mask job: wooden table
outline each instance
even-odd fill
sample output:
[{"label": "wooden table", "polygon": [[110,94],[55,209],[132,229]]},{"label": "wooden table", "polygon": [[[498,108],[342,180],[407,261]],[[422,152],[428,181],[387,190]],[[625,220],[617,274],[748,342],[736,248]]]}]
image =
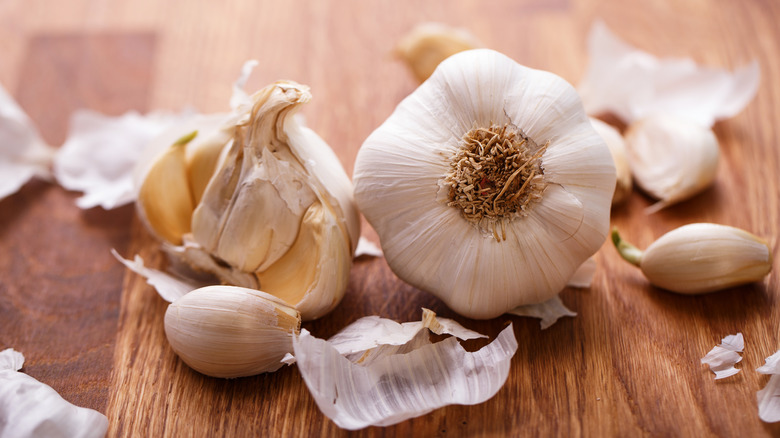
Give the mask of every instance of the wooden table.
[{"label": "wooden table", "polygon": [[[638,192],[613,212],[612,223],[641,248],[669,229],[691,222],[716,222],[748,229],[777,247],[780,219],[778,199],[780,96],[780,4],[771,0],[638,2],[585,0],[455,1],[238,1],[206,2],[142,0],[95,1],[9,0],[0,3],[0,80],[55,146],[64,142],[70,113],[81,107],[117,115],[129,110],[178,109],[190,105],[205,113],[226,110],[232,82],[246,58],[261,60],[249,90],[283,77],[310,85],[315,99],[303,110],[308,124],[336,150],[346,169],[351,169],[362,141],[417,84],[390,52],[397,39],[419,21],[434,20],[466,27],[488,45],[529,66],[550,70],[577,84],[587,64],[585,37],[592,21],[599,17],[627,41],[659,56],[691,56],[699,63],[732,68],[757,58],[763,76],[757,98],[739,115],[714,127],[723,151],[716,186],[686,203],[649,216],[642,211],[652,201]],[[506,384],[493,399],[475,407],[451,406],[393,427],[364,429],[359,436],[513,435],[518,436],[778,436],[780,426],[759,421],[755,394],[769,379],[753,371],[780,347],[780,286],[775,272],[762,283],[704,296],[681,296],[654,289],[606,243],[596,257],[600,267],[590,290],[565,290],[561,298],[580,316],[564,319],[542,332],[536,319],[505,316],[491,321],[471,321],[453,314],[440,301],[399,281],[381,259],[361,259],[355,264],[345,299],[332,314],[303,326],[324,338],[361,316],[374,314],[402,321],[417,320],[423,305],[494,337],[508,320],[514,323],[519,346]],[[139,252],[153,267],[164,263],[157,246],[135,216],[134,208],[80,210],[73,204],[77,195],[48,182],[33,181],[0,205],[0,348],[12,347],[26,354],[25,372],[57,389],[70,402],[99,410],[109,416],[109,436],[333,436],[346,434],[320,413],[294,366],[275,373],[234,380],[209,379],[187,368],[165,342],[162,320],[167,304],[138,276],[127,271],[108,254],[112,247],[128,257]],[[725,335],[743,332],[746,344],[739,375],[717,382],[699,359]]]}]

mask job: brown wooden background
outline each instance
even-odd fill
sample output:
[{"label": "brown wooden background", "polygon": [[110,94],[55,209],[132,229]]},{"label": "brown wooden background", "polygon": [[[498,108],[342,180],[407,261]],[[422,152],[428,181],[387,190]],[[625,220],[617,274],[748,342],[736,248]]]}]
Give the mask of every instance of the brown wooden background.
[{"label": "brown wooden background", "polygon": [[[687,203],[647,217],[642,211],[651,201],[638,193],[614,212],[613,221],[640,248],[670,229],[691,222],[711,221],[746,228],[778,246],[780,150],[780,4],[772,0],[639,2],[582,0],[425,1],[311,1],[1,0],[0,5],[0,81],[13,94],[53,145],[64,142],[70,112],[83,107],[117,115],[127,110],[179,109],[189,104],[204,112],[225,110],[232,82],[246,58],[261,60],[249,90],[283,77],[310,85],[315,99],[303,110],[308,122],[336,151],[349,171],[361,142],[416,85],[411,76],[389,53],[400,36],[421,20],[434,20],[466,27],[486,44],[529,66],[550,70],[577,84],[586,66],[585,37],[592,21],[599,17],[629,42],[661,56],[690,56],[700,63],[732,68],[758,58],[762,79],[758,96],[739,116],[716,125],[723,155],[716,186]],[[357,261],[345,300],[330,316],[304,326],[325,338],[360,316],[375,314],[403,321],[418,319],[422,305],[493,336],[511,320],[520,344],[506,386],[490,401],[473,407],[451,406],[393,427],[364,429],[358,436],[512,435],[519,436],[768,436],[780,434],[780,425],[767,425],[758,420],[755,394],[768,379],[752,371],[780,347],[780,290],[776,271],[763,283],[700,297],[679,296],[649,287],[635,268],[623,263],[607,244],[598,254],[599,271],[590,290],[565,290],[562,300],[579,314],[540,332],[538,320],[507,316],[491,321],[470,321],[453,314],[437,300],[399,281],[380,258]],[[346,435],[319,412],[294,366],[272,374],[229,381],[203,377],[182,364],[167,345],[161,324],[167,303],[108,254],[111,247],[128,256],[139,253],[152,265],[163,263],[156,246],[128,206],[111,211],[77,209],[74,194],[47,182],[33,181],[19,193],[0,202],[0,348],[12,347],[26,354],[25,372],[57,389],[69,401],[105,412],[110,421],[109,436],[284,436]],[[741,374],[718,383],[698,360],[726,334],[743,332],[746,344]]]}]

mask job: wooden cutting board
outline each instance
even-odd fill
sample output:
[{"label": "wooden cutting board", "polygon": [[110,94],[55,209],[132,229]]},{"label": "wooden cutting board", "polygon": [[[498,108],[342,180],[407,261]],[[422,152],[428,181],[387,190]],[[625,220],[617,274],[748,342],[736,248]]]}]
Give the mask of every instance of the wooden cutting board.
[{"label": "wooden cutting board", "polygon": [[[723,2],[695,0],[633,3],[618,1],[566,0],[387,2],[262,1],[194,2],[50,0],[0,3],[0,82],[16,97],[50,143],[60,146],[66,137],[69,116],[80,107],[117,115],[129,110],[180,109],[190,105],[204,112],[226,110],[231,84],[245,59],[261,60],[249,90],[283,77],[311,85],[314,99],[303,111],[309,125],[334,148],[349,172],[361,142],[416,85],[410,75],[390,53],[395,42],[418,21],[434,20],[466,27],[485,44],[529,66],[553,71],[576,84],[587,65],[586,34],[597,17],[633,45],[662,56],[687,56],[709,65],[733,68],[757,58],[763,75],[758,95],[740,115],[714,126],[723,151],[716,185],[687,203],[648,216],[642,210],[652,202],[639,192],[613,211],[612,221],[628,239],[643,248],[666,231],[690,222],[716,222],[748,229],[777,247],[780,218],[778,201],[780,89],[780,5],[770,0]],[[755,394],[769,379],[753,371],[780,347],[780,289],[776,272],[760,283],[704,296],[682,296],[654,289],[606,243],[596,256],[598,269],[592,288],[564,290],[562,300],[579,314],[542,331],[536,319],[505,316],[489,321],[473,321],[455,315],[438,300],[398,280],[381,257],[356,260],[345,299],[333,313],[304,327],[325,338],[362,316],[374,314],[402,321],[418,320],[422,306],[493,337],[510,321],[520,344],[506,384],[493,399],[476,406],[450,406],[388,428],[368,428],[354,435],[423,436],[497,435],[530,436],[778,436],[780,426],[759,421]],[[33,181],[0,205],[0,348],[13,347],[28,357],[23,371],[57,389],[68,401],[104,412],[110,420],[109,436],[333,436],[346,434],[320,413],[295,367],[256,377],[228,380],[209,378],[189,370],[168,347],[161,322],[167,305],[140,277],[128,272],[108,254],[112,247],[127,257],[140,253],[151,267],[165,264],[156,244],[136,218],[134,208],[78,210],[73,194],[49,182]],[[719,382],[698,360],[724,336],[740,331],[746,338],[740,374]],[[363,234],[376,241],[375,233],[366,227]]]}]

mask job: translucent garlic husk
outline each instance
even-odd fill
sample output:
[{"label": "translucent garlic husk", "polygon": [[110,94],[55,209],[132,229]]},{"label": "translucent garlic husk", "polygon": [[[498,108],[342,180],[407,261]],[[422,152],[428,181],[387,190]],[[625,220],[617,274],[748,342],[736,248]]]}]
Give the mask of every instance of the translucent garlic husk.
[{"label": "translucent garlic husk", "polygon": [[618,130],[606,123],[598,119],[590,118],[594,128],[604,141],[608,147],[612,156],[615,165],[617,178],[615,190],[612,201],[613,205],[619,204],[627,198],[632,193],[632,177],[627,155],[625,142],[622,136]]},{"label": "translucent garlic husk", "polygon": [[694,196],[710,186],[715,181],[719,155],[719,148],[717,138],[709,127],[681,117],[660,114],[645,118],[631,124],[626,131],[625,139],[631,171],[638,185],[646,192],[659,201],[647,210],[651,213]]},{"label": "translucent garlic husk", "polygon": [[420,83],[427,79],[444,59],[456,53],[480,47],[482,44],[466,30],[452,27],[441,23],[427,22],[418,25],[414,28],[400,40],[395,50],[397,55],[405,62]]},{"label": "translucent garlic husk", "polygon": [[[577,268],[601,247],[609,228],[609,212],[615,185],[615,168],[608,149],[592,126],[573,87],[553,74],[524,67],[498,52],[480,49],[457,53],[441,63],[432,76],[398,106],[392,115],[366,139],[358,154],[353,175],[356,203],[378,234],[388,265],[401,279],[440,298],[457,313],[473,318],[492,318],[524,304],[545,302],[560,291]],[[512,177],[507,166],[494,181],[475,177],[473,185],[458,178],[458,163],[468,164],[465,149],[492,151],[491,138],[501,132],[512,158]],[[468,190],[478,190],[473,199],[492,197],[495,214],[483,214],[482,207],[468,206]],[[505,207],[524,198],[527,203]],[[470,134],[484,146],[474,146]],[[485,165],[496,157],[483,157]],[[526,172],[524,177],[515,177],[520,170]],[[467,179],[468,169],[459,174]],[[522,159],[531,164],[522,167]]]},{"label": "translucent garlic husk", "polygon": [[248,376],[275,371],[283,365],[281,359],[293,350],[292,340],[294,335],[299,333],[301,320],[299,312],[283,301],[269,294],[252,289],[230,286],[208,286],[191,292],[175,301],[168,308],[165,315],[165,333],[172,348],[181,359],[196,371],[213,377],[230,378]]},{"label": "translucent garlic husk", "polygon": [[223,283],[262,290],[286,301],[300,311],[304,320],[319,318],[336,306],[346,290],[352,257],[359,235],[359,217],[352,198],[352,186],[337,157],[324,141],[292,117],[299,106],[312,98],[307,87],[290,81],[279,81],[255,93],[251,105],[242,105],[231,114],[210,116],[179,127],[156,143],[167,144],[141,172],[138,205],[139,214],[151,231],[163,241],[166,252],[195,268],[216,275]]},{"label": "translucent garlic husk", "polygon": [[766,241],[746,231],[734,227],[708,223],[697,223],[683,226],[666,233],[654,242],[644,251],[639,250],[621,239],[617,232],[613,230],[613,241],[623,257],[640,268],[645,277],[655,286],[671,291],[684,294],[698,294],[716,291],[744,284],[760,281],[771,271],[773,259],[771,249]]}]

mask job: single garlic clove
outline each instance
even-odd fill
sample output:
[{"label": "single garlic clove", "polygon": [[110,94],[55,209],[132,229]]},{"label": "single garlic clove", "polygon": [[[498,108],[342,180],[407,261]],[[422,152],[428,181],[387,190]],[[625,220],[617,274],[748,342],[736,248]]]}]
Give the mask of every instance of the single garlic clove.
[{"label": "single garlic clove", "polygon": [[615,190],[612,200],[613,205],[619,204],[627,198],[631,194],[632,188],[632,177],[627,155],[625,142],[623,137],[617,129],[602,121],[591,117],[590,119],[594,128],[604,141],[608,147],[612,156],[615,165],[617,178]]},{"label": "single garlic clove", "polygon": [[185,147],[197,134],[197,130],[179,139],[172,145],[157,159],[149,170],[139,190],[138,199],[139,213],[152,231],[163,240],[176,244],[181,244],[182,236],[190,231],[190,220],[194,207],[192,195],[189,189],[185,157]]},{"label": "single garlic clove", "polygon": [[165,314],[165,333],[172,348],[185,363],[200,373],[215,377],[230,378],[246,376],[275,371],[282,366],[282,358],[293,351],[292,341],[294,334],[298,334],[301,322],[299,313],[285,302],[269,294],[251,289],[229,286],[208,286],[191,292],[171,304]]},{"label": "single garlic clove", "polygon": [[613,229],[613,242],[623,258],[640,267],[646,278],[657,287],[684,294],[698,294],[711,292],[762,280],[772,269],[772,253],[766,241],[746,231],[729,226],[707,223],[697,223],[683,226],[669,232],[658,239],[644,251],[639,250],[621,239],[617,231]]},{"label": "single garlic clove", "polygon": [[420,24],[401,39],[396,48],[396,54],[405,61],[417,79],[421,82],[426,80],[443,60],[456,53],[480,47],[481,43],[466,30],[454,28],[440,23],[429,22]]},{"label": "single garlic clove", "polygon": [[648,209],[650,213],[687,199],[701,192],[714,182],[719,158],[719,148],[717,138],[709,127],[679,117],[667,115],[655,115],[638,121],[630,125],[625,136],[629,164],[637,184],[646,192],[659,201]]},{"label": "single garlic clove", "polygon": [[227,150],[226,146],[230,143],[232,133],[232,129],[218,129],[211,132],[207,132],[187,144],[186,153],[187,173],[190,191],[192,195],[193,201],[196,205],[199,203],[208,184]]}]

